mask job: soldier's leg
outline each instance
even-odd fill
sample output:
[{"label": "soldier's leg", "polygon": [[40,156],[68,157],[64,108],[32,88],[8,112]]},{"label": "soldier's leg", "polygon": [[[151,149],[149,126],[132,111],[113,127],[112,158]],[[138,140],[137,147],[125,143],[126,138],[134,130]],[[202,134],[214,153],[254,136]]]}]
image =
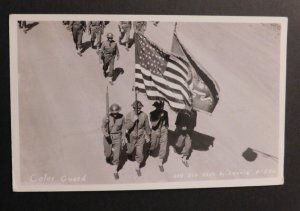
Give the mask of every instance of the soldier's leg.
[{"label": "soldier's leg", "polygon": [[124,38],[125,32],[126,31],[122,31],[120,32],[119,41],[120,45],[123,38]]},{"label": "soldier's leg", "polygon": [[72,30],[73,40],[76,46],[76,50],[78,50],[77,41],[77,33],[78,29],[73,27]]},{"label": "soldier's leg", "polygon": [[108,77],[113,77],[114,66],[115,56],[114,56],[110,59],[109,64],[109,70]]},{"label": "soldier's leg", "polygon": [[126,153],[128,154],[132,154],[135,148],[135,143],[136,141],[134,137],[130,137],[130,139],[128,143],[127,144],[127,149]]},{"label": "soldier's leg", "polygon": [[180,133],[177,139],[177,141],[175,145],[177,148],[181,148],[182,147],[184,143],[185,135],[184,135],[181,133]]},{"label": "soldier's leg", "polygon": [[91,47],[94,48],[94,44],[96,35],[96,33],[95,29],[92,28],[91,31]]},{"label": "soldier's leg", "polygon": [[119,165],[119,161],[121,148],[121,138],[116,138],[118,139],[114,139],[112,142],[113,152],[113,158],[112,163],[117,166]]},{"label": "soldier's leg", "polygon": [[81,51],[82,47],[82,43],[83,29],[79,29],[81,30],[78,30],[77,37],[77,43],[78,49],[80,49]]},{"label": "soldier's leg", "polygon": [[125,36],[125,40],[126,50],[130,49],[129,48],[129,42],[130,30],[126,30]]},{"label": "soldier's leg", "polygon": [[168,135],[168,129],[162,129],[161,131],[160,144],[159,157],[161,160],[162,162],[164,158],[165,158],[167,149]]},{"label": "soldier's leg", "polygon": [[189,134],[187,134],[185,140],[184,146],[182,151],[182,155],[188,157],[190,153],[191,149],[191,142],[192,142],[191,138]]},{"label": "soldier's leg", "polygon": [[143,135],[142,137],[138,137],[140,138],[138,139],[136,145],[135,143],[136,151],[136,155],[135,160],[136,158],[137,163],[140,163],[138,164],[142,163],[142,162],[144,158],[143,149],[145,141],[145,139]]},{"label": "soldier's leg", "polygon": [[96,45],[97,49],[99,49],[101,44],[101,30],[97,30],[95,34],[96,40]]},{"label": "soldier's leg", "polygon": [[159,137],[158,137],[159,135],[157,131],[152,130],[151,134],[151,138],[150,143],[151,144],[150,147],[150,151],[151,151],[155,150],[158,146],[159,142]]},{"label": "soldier's leg", "polygon": [[112,151],[112,144],[109,139],[108,139],[105,137],[103,137],[104,153],[104,154],[107,160],[108,159],[111,157]]}]

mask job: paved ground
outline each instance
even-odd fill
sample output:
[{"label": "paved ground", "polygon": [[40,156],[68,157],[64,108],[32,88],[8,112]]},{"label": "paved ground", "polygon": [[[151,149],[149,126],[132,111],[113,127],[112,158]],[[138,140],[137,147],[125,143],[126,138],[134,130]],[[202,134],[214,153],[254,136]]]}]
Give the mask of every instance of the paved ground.
[{"label": "paved ground", "polygon": [[[21,181],[25,184],[78,184],[78,182],[65,182],[66,177],[76,180],[79,176],[84,184],[132,183],[153,182],[226,179],[266,177],[274,177],[277,173],[277,162],[261,155],[253,162],[248,162],[241,155],[249,147],[278,156],[279,50],[279,36],[274,27],[267,27],[260,24],[218,24],[214,23],[188,24],[177,24],[178,36],[186,47],[211,74],[219,84],[221,90],[219,103],[211,116],[199,112],[196,130],[198,134],[194,141],[196,143],[189,162],[189,169],[182,165],[179,155],[175,154],[171,146],[164,173],[159,172],[156,159],[149,157],[142,171],[142,177],[137,177],[134,171],[134,163],[128,160],[120,172],[120,179],[116,182],[112,175],[112,168],[105,163],[102,143],[101,120],[105,114],[105,90],[108,83],[103,75],[95,50],[88,48],[80,58],[76,53],[71,34],[60,22],[40,22],[25,34],[20,30],[18,34],[18,48],[20,117]],[[109,86],[111,103],[116,102],[121,104],[124,114],[131,110],[130,105],[134,99],[134,94],[131,90],[134,78],[134,48],[128,52],[120,45],[120,60],[116,62],[116,67],[124,68],[124,73],[118,77],[114,86]],[[173,23],[160,23],[156,28],[150,23],[145,35],[168,51],[171,47]],[[145,103],[144,111],[149,112],[153,109],[150,101],[140,94],[139,98]],[[113,22],[106,27],[105,32],[111,31],[118,36],[117,24]],[[170,122],[170,130],[174,130],[175,113],[169,110]],[[89,42],[87,32],[83,38],[83,42]],[[55,179],[44,181],[48,176]],[[213,143],[213,147],[208,147],[209,143]],[[171,136],[171,143],[175,136]]]}]

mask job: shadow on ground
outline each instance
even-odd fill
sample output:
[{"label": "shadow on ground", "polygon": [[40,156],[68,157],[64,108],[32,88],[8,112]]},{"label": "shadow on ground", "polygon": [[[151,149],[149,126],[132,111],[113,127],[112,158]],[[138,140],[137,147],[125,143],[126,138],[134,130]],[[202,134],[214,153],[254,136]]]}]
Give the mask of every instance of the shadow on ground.
[{"label": "shadow on ground", "polygon": [[116,81],[116,80],[119,76],[120,75],[124,73],[124,69],[119,67],[118,67],[116,68],[115,68],[113,72],[112,81]]}]

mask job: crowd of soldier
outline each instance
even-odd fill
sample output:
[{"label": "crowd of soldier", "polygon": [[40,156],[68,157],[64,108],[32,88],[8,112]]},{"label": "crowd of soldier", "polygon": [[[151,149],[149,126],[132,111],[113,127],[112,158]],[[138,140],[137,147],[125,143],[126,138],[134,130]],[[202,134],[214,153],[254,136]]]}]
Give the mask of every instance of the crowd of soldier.
[{"label": "crowd of soldier", "polygon": [[[136,101],[132,103],[133,110],[128,113],[125,118],[120,112],[122,108],[117,104],[112,104],[110,107],[110,112],[108,116],[104,118],[102,126],[102,131],[104,135],[103,144],[104,142],[104,152],[107,162],[115,167],[113,172],[115,179],[119,179],[120,160],[121,150],[125,147],[127,155],[130,160],[135,160],[135,170],[138,176],[141,176],[141,165],[149,155],[155,157],[155,151],[158,150],[158,167],[161,172],[164,172],[164,164],[167,154],[167,149],[169,145],[168,140],[168,133],[169,123],[168,112],[164,108],[164,101],[159,100],[154,102],[155,110],[150,112],[150,122],[146,113],[142,111],[143,104],[139,101]],[[182,163],[187,167],[189,166],[187,161],[191,151],[191,138],[196,122],[197,114],[192,108],[191,110],[182,110],[179,112],[175,123],[176,127],[176,133],[178,136],[176,143],[173,150],[181,155]],[[145,150],[145,143],[149,143],[151,145]]]}]

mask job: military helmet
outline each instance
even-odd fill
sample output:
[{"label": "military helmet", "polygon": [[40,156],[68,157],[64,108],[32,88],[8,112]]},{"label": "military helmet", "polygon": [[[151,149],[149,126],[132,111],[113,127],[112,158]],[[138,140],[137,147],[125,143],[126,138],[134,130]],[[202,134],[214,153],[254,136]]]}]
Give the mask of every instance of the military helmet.
[{"label": "military helmet", "polygon": [[143,106],[143,104],[139,101],[134,101],[131,106],[134,108],[142,108]]},{"label": "military helmet", "polygon": [[110,32],[109,33],[108,32],[106,36],[108,37],[106,38],[113,38],[113,34]]},{"label": "military helmet", "polygon": [[109,109],[111,111],[109,112],[115,113],[119,112],[121,109],[121,107],[117,104],[112,104]]}]

